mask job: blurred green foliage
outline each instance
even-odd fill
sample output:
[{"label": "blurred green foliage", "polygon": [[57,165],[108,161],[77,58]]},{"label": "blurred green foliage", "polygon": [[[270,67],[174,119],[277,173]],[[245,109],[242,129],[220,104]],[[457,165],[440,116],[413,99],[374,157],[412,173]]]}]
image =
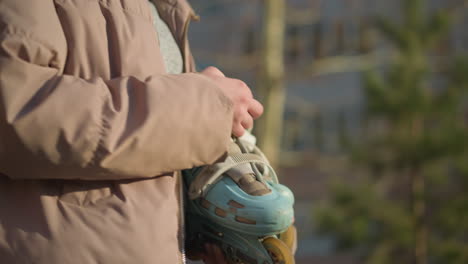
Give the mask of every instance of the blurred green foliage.
[{"label": "blurred green foliage", "polygon": [[386,19],[378,19],[376,25],[384,37],[395,47],[396,57],[386,68],[379,72],[373,71],[365,74],[368,109],[368,125],[365,138],[361,144],[353,147],[351,155],[359,166],[368,173],[353,176],[353,183],[334,184],[330,200],[317,213],[320,232],[337,237],[339,249],[352,249],[367,263],[377,264],[398,263],[439,263],[443,264],[468,263],[468,108],[468,59],[460,57],[441,64],[431,55],[434,48],[450,29],[450,17],[444,12],[428,15],[422,0],[403,0],[403,22],[398,24]]}]

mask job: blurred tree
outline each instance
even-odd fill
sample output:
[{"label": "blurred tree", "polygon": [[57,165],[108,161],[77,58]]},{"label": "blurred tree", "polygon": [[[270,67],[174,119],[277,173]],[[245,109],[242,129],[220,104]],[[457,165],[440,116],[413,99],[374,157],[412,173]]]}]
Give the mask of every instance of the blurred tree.
[{"label": "blurred tree", "polygon": [[259,146],[268,158],[273,166],[277,166],[279,157],[280,145],[282,134],[285,95],[284,86],[284,58],[283,53],[284,49],[285,15],[285,0],[264,0],[265,11],[263,25],[263,40],[260,70],[258,81],[258,89],[259,97],[263,104],[265,109],[264,115],[259,119],[255,130],[258,137]]},{"label": "blurred tree", "polygon": [[[322,231],[336,235],[341,248],[353,248],[370,264],[404,263],[425,264],[468,263],[468,161],[468,131],[467,127],[468,63],[467,59],[458,59],[448,68],[436,73],[429,55],[432,49],[448,30],[449,16],[442,12],[427,17],[422,0],[404,0],[403,24],[398,25],[384,19],[378,20],[377,25],[383,35],[396,47],[397,57],[381,74],[374,72],[366,74],[366,92],[368,99],[368,121],[383,124],[378,131],[368,131],[368,136],[362,145],[357,147],[353,156],[367,169],[369,176],[360,175],[352,185],[339,184],[335,185],[330,204],[319,212],[319,226]],[[445,81],[435,82],[436,77]]]}]

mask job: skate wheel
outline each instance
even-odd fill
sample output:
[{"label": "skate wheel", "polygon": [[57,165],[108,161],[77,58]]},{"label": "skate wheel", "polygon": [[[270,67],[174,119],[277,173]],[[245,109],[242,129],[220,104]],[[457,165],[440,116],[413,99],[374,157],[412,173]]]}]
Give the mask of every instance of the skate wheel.
[{"label": "skate wheel", "polygon": [[290,252],[295,252],[297,247],[297,230],[295,226],[293,225],[291,225],[288,229],[280,234],[279,235],[279,239],[285,243],[289,248],[292,251]]},{"label": "skate wheel", "polygon": [[272,259],[274,264],[294,264],[295,262],[292,254],[291,251],[287,245],[282,241],[276,238],[271,237],[267,237],[262,243],[263,245],[270,255]]}]

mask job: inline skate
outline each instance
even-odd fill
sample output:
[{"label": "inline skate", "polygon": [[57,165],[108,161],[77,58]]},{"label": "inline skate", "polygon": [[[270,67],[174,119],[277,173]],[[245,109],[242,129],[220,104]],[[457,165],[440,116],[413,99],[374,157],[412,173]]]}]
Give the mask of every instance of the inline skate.
[{"label": "inline skate", "polygon": [[219,246],[224,253],[229,263],[258,264],[294,264],[293,252],[295,251],[296,231],[293,225],[294,217],[293,205],[294,197],[292,193],[286,186],[279,184],[276,174],[263,153],[255,146],[254,137],[249,134],[250,138],[233,139],[224,161],[210,165],[183,171],[183,179],[186,196],[185,210],[187,255],[189,259],[196,260],[200,258],[199,252],[203,252],[203,244],[210,243]]}]

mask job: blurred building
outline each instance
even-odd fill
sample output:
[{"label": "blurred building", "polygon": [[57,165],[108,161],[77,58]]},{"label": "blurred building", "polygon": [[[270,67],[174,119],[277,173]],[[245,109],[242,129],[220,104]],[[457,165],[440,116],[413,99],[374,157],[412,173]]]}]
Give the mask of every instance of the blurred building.
[{"label": "blurred building", "polygon": [[[286,44],[285,54],[286,58],[287,97],[285,118],[287,122],[284,133],[284,150],[293,152],[312,151],[335,153],[341,149],[337,140],[340,126],[353,137],[358,136],[361,119],[360,113],[365,102],[361,89],[361,74],[362,70],[381,65],[385,61],[388,51],[371,25],[371,20],[376,16],[386,16],[398,21],[400,15],[399,1],[371,0],[289,0],[287,9]],[[190,36],[194,53],[200,69],[209,65],[216,65],[232,76],[243,79],[254,89],[258,57],[260,53],[262,14],[262,1],[256,0],[192,0],[191,3],[202,18],[201,22],[192,24]],[[468,33],[464,27],[468,22],[466,12],[458,18],[450,39],[439,48],[440,54],[451,52],[466,52],[468,48]],[[456,0],[426,0],[431,9],[457,7],[464,1]],[[314,136],[313,133],[323,133],[323,137]],[[321,124],[313,125],[317,118]],[[320,143],[314,141],[318,138],[322,139]]]},{"label": "blurred building", "polygon": [[[296,204],[297,222],[301,231],[301,246],[298,251],[298,263],[351,263],[350,258],[343,256],[335,257],[329,256],[334,241],[315,237],[311,226],[312,218],[311,208],[314,202],[326,193],[324,187],[327,176],[318,170],[315,157],[320,154],[327,156],[339,154],[342,150],[340,138],[345,135],[352,139],[359,138],[365,104],[361,77],[364,70],[384,66],[390,55],[390,50],[372,27],[372,19],[377,16],[388,17],[396,21],[401,20],[400,1],[376,0],[288,0],[285,48],[286,88],[287,94],[282,157],[283,167],[281,173],[292,177],[285,177],[284,181],[293,188],[298,199]],[[201,17],[201,21],[190,24],[190,38],[193,52],[199,69],[212,65],[219,67],[228,75],[244,80],[255,92],[258,58],[261,54],[262,0],[190,0],[191,4]],[[455,25],[446,41],[440,44],[433,56],[437,58],[449,58],[454,54],[468,52],[468,14],[465,0],[427,0],[429,11],[444,8],[449,8],[455,17],[454,21]],[[340,161],[323,159],[321,166],[334,167]]]}]

